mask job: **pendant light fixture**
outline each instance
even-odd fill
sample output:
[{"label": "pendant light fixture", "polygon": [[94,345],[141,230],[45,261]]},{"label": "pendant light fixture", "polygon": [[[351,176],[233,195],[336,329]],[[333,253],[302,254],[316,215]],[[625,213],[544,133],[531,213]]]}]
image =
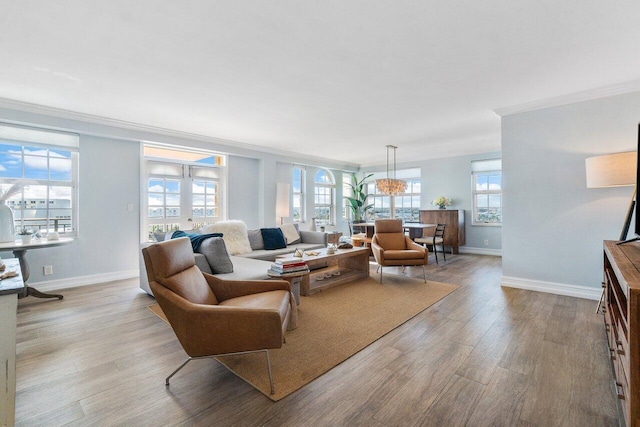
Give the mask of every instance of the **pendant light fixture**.
[{"label": "pendant light fixture", "polygon": [[[377,189],[382,193],[388,195],[397,195],[405,192],[407,184],[406,182],[402,180],[396,179],[396,151],[397,147],[392,145],[387,145],[387,177],[383,179],[377,179],[376,182]],[[393,166],[391,175],[389,172],[389,156],[391,149],[393,153]]]}]

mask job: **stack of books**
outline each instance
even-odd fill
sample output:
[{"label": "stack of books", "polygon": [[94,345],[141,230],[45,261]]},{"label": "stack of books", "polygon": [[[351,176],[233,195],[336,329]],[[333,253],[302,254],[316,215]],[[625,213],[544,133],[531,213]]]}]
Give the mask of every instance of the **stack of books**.
[{"label": "stack of books", "polygon": [[305,261],[301,260],[276,260],[271,266],[269,272],[273,274],[280,275],[284,275],[292,273],[306,272],[310,271]]}]

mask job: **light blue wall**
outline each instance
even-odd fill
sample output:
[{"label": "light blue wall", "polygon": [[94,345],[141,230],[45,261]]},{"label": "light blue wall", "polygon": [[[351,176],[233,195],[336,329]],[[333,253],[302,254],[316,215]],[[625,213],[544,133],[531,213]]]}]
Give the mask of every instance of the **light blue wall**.
[{"label": "light blue wall", "polygon": [[[472,226],[471,215],[473,207],[472,201],[471,168],[471,161],[501,158],[500,151],[480,154],[428,160],[415,162],[405,162],[398,164],[397,169],[419,168],[421,172],[422,185],[421,202],[421,209],[427,210],[436,208],[430,203],[439,196],[444,196],[452,199],[452,206],[448,209],[461,209],[465,211],[465,221],[466,245],[460,249],[463,251],[472,249],[487,250],[499,253],[502,247],[502,227],[490,226]],[[387,166],[378,166],[365,169],[375,172],[384,171]],[[484,245],[484,240],[488,240],[488,245]]]},{"label": "light blue wall", "polygon": [[228,208],[227,210],[228,218],[240,220],[244,221],[249,229],[258,228],[260,225],[260,209],[258,209],[258,203],[260,196],[258,183],[260,182],[259,175],[260,165],[260,161],[257,159],[235,156],[229,156],[228,160],[227,191]]},{"label": "light blue wall", "polygon": [[604,98],[502,117],[502,143],[504,188],[503,273],[505,277],[600,288],[602,279],[602,240],[615,240],[619,237],[633,188],[617,188],[587,189],[586,182],[585,159],[590,156],[636,150],[640,115],[640,92]]}]

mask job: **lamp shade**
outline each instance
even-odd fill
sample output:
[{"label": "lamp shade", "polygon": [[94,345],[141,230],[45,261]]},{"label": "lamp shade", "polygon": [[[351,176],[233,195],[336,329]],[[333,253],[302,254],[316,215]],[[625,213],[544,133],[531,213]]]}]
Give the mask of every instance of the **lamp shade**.
[{"label": "lamp shade", "polygon": [[290,208],[289,199],[290,185],[287,183],[277,183],[276,204],[276,218],[285,218],[289,216],[289,206]]},{"label": "lamp shade", "polygon": [[586,159],[586,176],[588,188],[596,188],[626,186],[636,185],[637,152],[633,151],[591,157]]}]

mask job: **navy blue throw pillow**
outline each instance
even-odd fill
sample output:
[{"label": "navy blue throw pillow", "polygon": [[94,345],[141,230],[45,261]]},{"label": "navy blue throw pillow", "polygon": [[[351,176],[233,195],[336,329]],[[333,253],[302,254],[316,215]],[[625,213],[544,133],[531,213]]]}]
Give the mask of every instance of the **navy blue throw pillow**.
[{"label": "navy blue throw pillow", "polygon": [[281,228],[260,228],[261,232],[264,243],[264,247],[266,250],[270,250],[286,248],[286,242],[283,234]]}]

